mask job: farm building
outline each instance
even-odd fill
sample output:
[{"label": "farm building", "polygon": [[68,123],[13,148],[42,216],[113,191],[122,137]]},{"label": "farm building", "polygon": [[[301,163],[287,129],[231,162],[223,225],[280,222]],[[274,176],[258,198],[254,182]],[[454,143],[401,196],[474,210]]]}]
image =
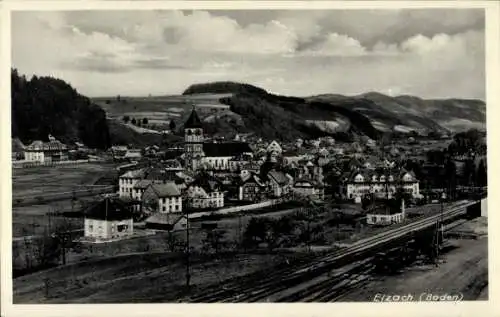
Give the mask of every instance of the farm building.
[{"label": "farm building", "polygon": [[127,206],[127,205],[119,200],[111,198],[106,198],[94,205],[89,207],[85,212],[84,225],[84,237],[93,240],[107,240],[127,236],[133,234],[133,218],[131,210]]},{"label": "farm building", "polygon": [[150,229],[159,230],[173,231],[186,230],[187,222],[186,215],[181,214],[161,213],[155,213],[149,217],[145,220],[146,228]]}]

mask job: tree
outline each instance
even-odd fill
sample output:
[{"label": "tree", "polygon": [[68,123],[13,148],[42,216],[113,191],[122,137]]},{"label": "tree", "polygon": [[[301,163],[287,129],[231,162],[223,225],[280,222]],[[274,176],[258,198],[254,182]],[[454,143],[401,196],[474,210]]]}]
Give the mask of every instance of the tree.
[{"label": "tree", "polygon": [[447,188],[448,194],[448,196],[453,197],[451,198],[455,197],[457,183],[456,180],[457,172],[455,163],[452,159],[448,158],[446,161],[444,168],[444,173],[445,183]]},{"label": "tree", "polygon": [[487,168],[484,159],[481,159],[477,170],[477,182],[476,180],[477,186],[487,186]]},{"label": "tree", "polygon": [[135,118],[132,118],[131,121],[132,124],[135,125],[136,125],[137,122]]},{"label": "tree", "polygon": [[172,119],[171,118],[169,125],[170,130],[173,132],[175,130],[176,126],[175,121]]},{"label": "tree", "polygon": [[143,118],[142,123],[143,125],[147,125],[148,123],[148,119],[147,118]]},{"label": "tree", "polygon": [[128,123],[130,121],[130,117],[127,115],[123,117],[123,121],[126,123]]},{"label": "tree", "polygon": [[169,230],[169,231],[166,238],[167,247],[170,252],[174,252],[175,251],[178,244],[179,244],[179,240],[175,234],[173,234],[172,230]]},{"label": "tree", "polygon": [[205,231],[205,238],[203,241],[203,248],[208,251],[209,249],[213,249],[214,250],[216,254],[218,254],[221,248],[227,244],[225,240],[226,231],[224,230],[210,229]]},{"label": "tree", "polygon": [[475,183],[476,182],[476,178],[475,174],[476,174],[475,170],[476,170],[474,162],[472,159],[468,159],[464,162],[464,166],[463,168],[461,177],[462,183],[465,186],[469,186]]},{"label": "tree", "polygon": [[119,103],[121,100],[121,96],[119,95],[117,95],[116,99]]}]

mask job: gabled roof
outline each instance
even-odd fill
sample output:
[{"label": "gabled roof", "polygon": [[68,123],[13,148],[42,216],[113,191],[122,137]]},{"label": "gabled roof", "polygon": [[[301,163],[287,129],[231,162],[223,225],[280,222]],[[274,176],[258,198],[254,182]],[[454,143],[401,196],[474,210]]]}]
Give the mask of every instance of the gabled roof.
[{"label": "gabled roof", "polygon": [[138,189],[146,189],[151,183],[152,185],[152,181],[147,179],[143,179],[136,183],[133,188]]},{"label": "gabled roof", "polygon": [[108,198],[102,200],[91,206],[84,212],[85,218],[103,220],[110,220],[108,221],[131,219],[132,217],[132,213],[130,209],[126,207],[125,203],[118,199]]},{"label": "gabled roof", "polygon": [[289,179],[286,175],[286,174],[280,171],[272,170],[268,173],[268,178],[273,179],[280,185],[285,185],[289,183]]},{"label": "gabled roof", "polygon": [[26,152],[27,151],[54,151],[67,150],[68,148],[66,145],[57,140],[50,141],[48,142],[43,142],[39,140],[37,140],[32,142],[29,146],[25,147]]},{"label": "gabled roof", "polygon": [[119,177],[123,178],[143,178],[146,176],[147,168],[140,168],[142,169],[133,170],[129,171]]},{"label": "gabled roof", "polygon": [[244,153],[252,153],[252,151],[247,143],[243,142],[223,142],[219,143],[203,143],[203,151],[206,157],[233,157],[238,156]]},{"label": "gabled roof", "polygon": [[217,179],[216,178],[209,175],[200,175],[188,186],[198,186],[202,188],[208,193],[219,191],[220,191],[222,187],[222,182]]},{"label": "gabled roof", "polygon": [[161,184],[155,184],[149,185],[159,198],[170,197],[180,196],[181,194],[177,186],[172,182],[167,182],[169,183]]},{"label": "gabled roof", "polygon": [[185,123],[184,126],[184,128],[202,128],[202,124],[200,119],[195,109],[194,105],[193,104],[193,108],[189,117]]},{"label": "gabled roof", "polygon": [[177,215],[170,213],[155,213],[149,217],[145,220],[146,223],[150,223],[168,225],[174,225],[178,222],[183,218],[186,216],[182,215]]},{"label": "gabled roof", "polygon": [[243,185],[249,183],[255,183],[259,186],[264,187],[265,185],[256,173],[250,173],[250,175],[248,177],[244,178],[240,178],[240,185]]}]

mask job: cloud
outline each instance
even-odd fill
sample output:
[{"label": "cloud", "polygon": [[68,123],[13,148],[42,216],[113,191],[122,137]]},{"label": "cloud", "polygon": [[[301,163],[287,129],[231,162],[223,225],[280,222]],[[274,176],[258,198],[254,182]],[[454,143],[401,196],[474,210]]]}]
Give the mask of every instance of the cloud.
[{"label": "cloud", "polygon": [[215,80],[233,80],[251,83],[280,94],[307,95],[318,93],[337,93],[354,94],[374,90],[385,92],[416,94],[423,97],[442,97],[446,96],[484,98],[484,24],[484,18],[479,10],[350,10],[291,11],[271,11],[260,15],[251,11],[225,13],[210,11],[132,11],[15,12],[12,17],[12,64],[25,74],[56,75],[70,81],[83,93],[93,95],[118,94],[154,94],[179,93],[192,83]]}]

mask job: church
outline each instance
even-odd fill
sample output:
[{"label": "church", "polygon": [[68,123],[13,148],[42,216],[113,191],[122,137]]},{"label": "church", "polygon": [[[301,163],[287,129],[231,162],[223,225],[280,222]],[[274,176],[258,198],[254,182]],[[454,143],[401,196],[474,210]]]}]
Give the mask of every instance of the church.
[{"label": "church", "polygon": [[185,140],[184,151],[184,165],[187,170],[195,171],[201,169],[216,171],[229,171],[231,166],[231,162],[243,156],[253,156],[253,153],[248,143],[231,141],[229,142],[209,141],[205,139],[203,129],[202,123],[197,113],[194,104],[191,113],[184,125],[184,136]]}]

